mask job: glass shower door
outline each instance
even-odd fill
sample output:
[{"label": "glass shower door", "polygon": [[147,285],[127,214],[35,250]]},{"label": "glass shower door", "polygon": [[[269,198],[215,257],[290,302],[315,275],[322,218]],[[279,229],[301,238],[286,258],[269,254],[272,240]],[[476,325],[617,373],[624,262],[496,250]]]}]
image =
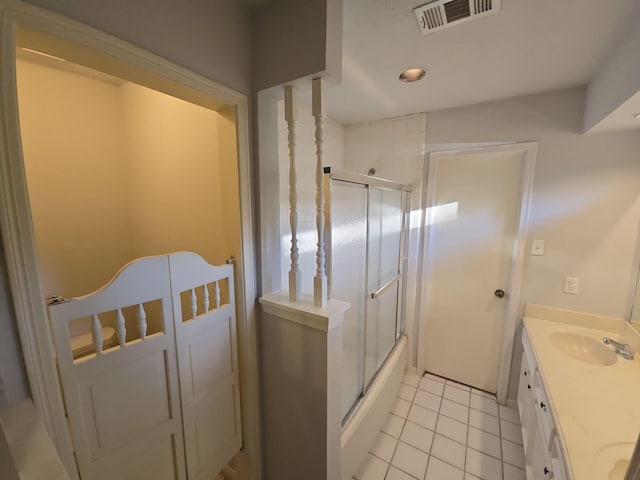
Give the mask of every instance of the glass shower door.
[{"label": "glass shower door", "polygon": [[343,328],[342,410],[344,417],[362,394],[364,378],[365,338],[365,303],[364,290],[366,279],[367,225],[367,189],[365,185],[347,182],[333,181],[331,187],[331,210],[330,214],[331,256],[332,273],[330,279],[331,297],[351,303],[351,307],[345,312]]},{"label": "glass shower door", "polygon": [[366,301],[364,387],[368,386],[395,344],[397,335],[398,303],[401,291],[402,269],[401,253],[403,222],[403,195],[401,191],[369,186],[368,219],[367,290]]},{"label": "glass shower door", "polygon": [[370,384],[390,353],[403,330],[402,315],[402,299],[404,295],[404,256],[406,248],[406,236],[404,231],[408,221],[407,207],[409,203],[410,193],[404,190],[370,184],[367,176],[343,173],[343,179],[329,177],[329,197],[328,215],[325,232],[328,248],[327,263],[330,297],[348,302],[352,305],[345,313],[343,328],[342,413],[345,421],[369,388]]}]

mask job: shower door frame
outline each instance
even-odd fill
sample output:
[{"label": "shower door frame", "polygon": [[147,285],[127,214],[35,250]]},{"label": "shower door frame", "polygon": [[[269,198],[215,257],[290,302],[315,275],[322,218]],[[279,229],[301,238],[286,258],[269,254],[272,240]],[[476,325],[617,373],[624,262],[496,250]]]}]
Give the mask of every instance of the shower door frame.
[{"label": "shower door frame", "polygon": [[236,261],[236,289],[238,317],[238,348],[241,366],[241,396],[243,423],[243,449],[248,455],[250,479],[261,479],[261,457],[256,325],[255,252],[252,221],[251,163],[249,153],[249,126],[248,101],[246,96],[140,48],[74,20],[25,3],[8,0],[0,0],[0,144],[0,227],[13,308],[32,398],[71,479],[79,479],[74,457],[73,446],[69,433],[55,357],[52,337],[42,291],[22,151],[16,81],[16,38],[19,28],[53,37],[112,59],[110,66],[125,64],[133,69],[154,75],[164,86],[207,103],[234,109],[237,147],[238,189],[240,216],[240,254]]},{"label": "shower door frame", "polygon": [[[324,231],[325,245],[325,265],[327,276],[329,297],[331,298],[332,278],[332,240],[331,191],[334,180],[340,182],[361,185],[366,188],[367,204],[366,220],[367,224],[365,283],[361,286],[366,300],[373,298],[367,284],[369,276],[369,245],[370,187],[401,192],[402,222],[401,226],[398,262],[399,274],[382,287],[378,291],[385,289],[393,283],[397,283],[398,295],[396,310],[395,337],[393,345],[369,381],[365,378],[366,360],[362,367],[362,380],[360,384],[360,394],[353,401],[343,420],[343,426],[355,412],[384,365],[393,351],[404,331],[405,326],[407,271],[409,239],[411,198],[412,186],[397,183],[384,179],[330,167],[324,167],[325,227]],[[365,323],[363,336],[365,356],[366,352],[368,307],[369,302],[365,301],[364,306]]]}]

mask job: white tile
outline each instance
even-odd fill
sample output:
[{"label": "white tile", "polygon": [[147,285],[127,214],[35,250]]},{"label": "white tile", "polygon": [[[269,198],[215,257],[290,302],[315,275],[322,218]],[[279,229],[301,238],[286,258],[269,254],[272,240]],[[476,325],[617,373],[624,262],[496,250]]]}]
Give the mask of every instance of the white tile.
[{"label": "white tile", "polygon": [[496,400],[474,394],[471,394],[471,402],[470,407],[495,416],[499,416],[498,409],[498,405]]},{"label": "white tile", "polygon": [[415,387],[417,387],[420,381],[420,377],[414,373],[410,372],[406,372],[403,378],[402,382],[408,385]]},{"label": "white tile", "polygon": [[482,430],[500,436],[500,424],[498,418],[477,410],[471,409],[469,413],[469,423],[470,425]]},{"label": "white tile", "polygon": [[423,377],[420,381],[418,389],[419,388],[439,396],[442,396],[445,385],[441,382],[435,380],[431,378]]},{"label": "white tile", "polygon": [[473,388],[472,387],[471,392],[474,394],[485,397],[491,399],[496,399],[496,396],[487,392]]},{"label": "white tile", "polygon": [[391,465],[386,476],[385,480],[416,480],[414,477],[406,473]]},{"label": "white tile", "polygon": [[444,436],[463,444],[466,444],[467,438],[467,431],[468,427],[467,424],[442,415],[440,415],[437,420],[436,433]]},{"label": "white tile", "polygon": [[460,404],[447,399],[443,399],[441,405],[440,410],[440,414],[441,414],[465,423],[468,423],[469,419],[469,407]]},{"label": "white tile", "polygon": [[402,418],[406,418],[410,407],[411,403],[405,400],[400,398],[396,398],[394,405],[392,406],[391,413],[392,413]]},{"label": "white tile", "polygon": [[383,460],[387,462],[390,462],[397,444],[398,440],[395,438],[381,431],[371,448],[370,453]]},{"label": "white tile", "polygon": [[466,385],[456,382],[452,380],[447,379],[445,383],[446,383],[446,385],[455,387],[466,391],[470,391],[470,387]]},{"label": "white tile", "polygon": [[430,430],[435,430],[435,427],[438,414],[436,412],[414,404],[411,409],[407,417],[407,421],[408,420]]},{"label": "white tile", "polygon": [[372,455],[368,454],[366,459],[356,473],[355,478],[358,480],[384,480],[389,464]]},{"label": "white tile", "polygon": [[488,433],[474,427],[469,427],[468,442],[467,441],[468,446],[491,456],[501,459],[501,444],[500,437]]},{"label": "white tile", "polygon": [[442,461],[435,457],[430,457],[425,480],[463,480],[464,471],[456,468]]},{"label": "white tile", "polygon": [[418,390],[412,402],[423,407],[428,408],[437,412],[439,410],[442,397],[422,390]]},{"label": "white tile", "polygon": [[518,409],[502,405],[500,405],[499,408],[500,413],[500,417],[505,420],[515,424],[520,425],[520,421]]},{"label": "white tile", "polygon": [[504,439],[502,439],[503,457],[503,461],[510,464],[520,468],[524,468],[525,464],[525,459],[523,446],[517,444]]},{"label": "white tile", "polygon": [[398,392],[397,396],[401,398],[410,402],[412,402],[414,398],[415,393],[417,389],[417,387],[413,387],[409,385],[402,383]]},{"label": "white tile", "polygon": [[468,448],[467,450],[466,467],[466,472],[476,476],[484,480],[500,480],[502,477],[502,462],[492,457],[475,450]]},{"label": "white tile", "polygon": [[434,433],[431,431],[421,426],[407,421],[401,435],[400,440],[428,453],[431,448]]},{"label": "white tile", "polygon": [[439,376],[431,374],[432,373],[425,373],[423,377],[424,378],[428,378],[437,381],[441,383],[445,383],[446,380],[443,378]]},{"label": "white tile", "polygon": [[470,404],[470,393],[468,390],[464,390],[453,385],[447,384],[445,387],[443,397],[450,400],[463,404],[467,406]]},{"label": "white tile", "polygon": [[506,439],[513,442],[521,445],[523,444],[521,426],[512,423],[501,419],[501,436]]},{"label": "white tile", "polygon": [[429,456],[427,453],[421,451],[410,445],[400,442],[399,442],[391,463],[399,469],[413,476],[421,479],[424,478]]},{"label": "white tile", "polygon": [[521,469],[508,464],[503,464],[504,472],[504,480],[526,480],[526,474],[524,469]]},{"label": "white tile", "polygon": [[390,413],[388,416],[386,421],[382,428],[382,431],[396,438],[399,438],[403,428],[405,421],[403,418],[397,416]]},{"label": "white tile", "polygon": [[465,446],[440,435],[435,434],[430,456],[436,457],[452,465],[461,469],[464,469],[465,463]]}]

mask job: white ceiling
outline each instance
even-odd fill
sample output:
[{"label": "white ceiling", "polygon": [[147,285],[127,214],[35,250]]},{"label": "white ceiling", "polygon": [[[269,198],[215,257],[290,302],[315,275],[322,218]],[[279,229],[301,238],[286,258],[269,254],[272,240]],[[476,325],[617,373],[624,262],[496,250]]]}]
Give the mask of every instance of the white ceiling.
[{"label": "white ceiling", "polygon": [[[431,111],[586,84],[590,81],[611,50],[638,18],[640,7],[638,0],[502,0],[502,11],[488,17],[471,21],[425,36],[421,34],[412,9],[427,2],[419,0],[344,0],[343,76],[341,85],[329,86],[328,109],[331,117],[345,124],[373,120],[418,112]],[[397,77],[406,67],[421,66],[429,71],[425,80],[412,84],[401,83]]]}]

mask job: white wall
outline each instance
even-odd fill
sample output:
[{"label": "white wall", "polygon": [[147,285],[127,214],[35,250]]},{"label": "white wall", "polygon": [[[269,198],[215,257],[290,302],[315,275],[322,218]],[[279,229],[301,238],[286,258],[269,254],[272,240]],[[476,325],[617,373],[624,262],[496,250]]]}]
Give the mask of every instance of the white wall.
[{"label": "white wall", "polygon": [[255,13],[252,19],[253,35],[252,51],[253,57],[253,89],[258,91],[281,85],[301,78],[318,75],[338,81],[341,77],[342,65],[342,0],[281,0],[266,2],[266,6]]},{"label": "white wall", "polygon": [[244,93],[249,93],[251,87],[250,16],[239,0],[190,0],[186,2],[175,0],[160,2],[152,0],[114,0],[106,2],[99,0],[27,0],[31,4],[51,10],[96,28],[176,63],[215,81]]},{"label": "white wall", "polygon": [[6,268],[4,253],[0,247],[0,266],[2,274],[0,276],[0,410],[19,402],[30,394],[17,335],[17,327],[13,319],[14,315],[11,307],[9,285],[5,274]]},{"label": "white wall", "polygon": [[[585,92],[582,87],[436,112],[429,114],[428,144],[538,141],[539,146],[533,192],[527,251],[533,238],[545,240],[545,255],[540,257],[526,256],[521,301],[623,318],[628,312],[640,213],[640,131],[630,131],[581,135]],[[565,276],[580,277],[580,290],[578,295],[563,294]],[[515,381],[517,369],[512,367],[511,398],[515,398]],[[519,365],[520,353],[517,346],[513,365]]]},{"label": "white wall", "polygon": [[585,107],[583,126],[583,131],[597,130],[609,123],[606,119],[611,114],[619,107],[640,91],[640,64],[636,61],[638,49],[640,45],[640,20],[636,20],[636,22],[620,41],[616,43],[606,57],[606,62],[601,66],[588,86]]},{"label": "white wall", "polygon": [[[313,279],[316,267],[317,232],[315,219],[316,209],[315,199],[316,185],[315,174],[316,168],[315,121],[310,108],[300,106],[296,129],[296,158],[298,201],[298,242],[302,275],[302,292],[313,294]],[[290,261],[291,233],[289,219],[289,155],[287,123],[284,119],[284,101],[279,101],[278,106],[278,146],[281,254],[281,284],[283,289],[288,289],[288,273],[290,269]],[[344,168],[344,135],[343,126],[330,118],[325,118],[324,130],[323,165],[338,168]]]}]

